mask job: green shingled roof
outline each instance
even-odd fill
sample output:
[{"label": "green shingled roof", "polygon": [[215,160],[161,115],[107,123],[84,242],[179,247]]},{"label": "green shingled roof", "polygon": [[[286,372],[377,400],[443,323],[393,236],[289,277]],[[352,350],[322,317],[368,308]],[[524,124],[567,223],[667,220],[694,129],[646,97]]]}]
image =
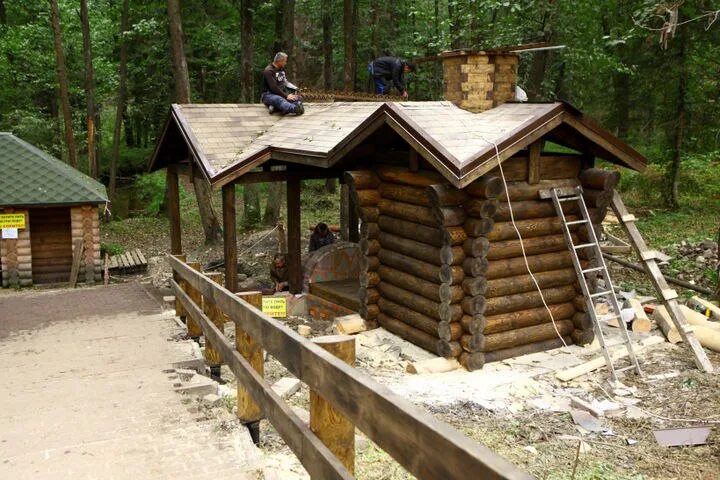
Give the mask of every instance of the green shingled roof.
[{"label": "green shingled roof", "polygon": [[7,206],[67,205],[74,204],[99,204],[108,201],[106,190],[103,185],[59,160],[9,133],[0,133],[0,207]]}]

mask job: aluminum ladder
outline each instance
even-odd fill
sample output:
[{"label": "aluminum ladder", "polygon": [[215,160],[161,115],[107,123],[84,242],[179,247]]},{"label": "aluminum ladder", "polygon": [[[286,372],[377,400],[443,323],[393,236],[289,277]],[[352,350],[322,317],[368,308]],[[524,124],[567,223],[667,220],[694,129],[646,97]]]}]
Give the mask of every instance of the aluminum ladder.
[{"label": "aluminum ladder", "polygon": [[[555,209],[563,227],[563,235],[570,251],[572,260],[585,301],[588,313],[592,320],[594,330],[613,381],[618,381],[617,373],[633,369],[638,375],[642,374],[638,361],[633,349],[626,325],[621,316],[621,309],[594,229],[584,200],[582,186],[574,188],[553,188],[550,193]],[[607,343],[595,310],[594,299],[606,295],[610,300],[610,309],[611,315],[608,319],[616,319],[621,335],[620,342],[609,344]],[[625,346],[630,360],[630,365],[617,369],[613,363],[613,356],[608,349],[621,344]],[[585,226],[588,233],[588,242],[575,244],[572,237],[570,227],[576,225]],[[585,275],[601,273],[604,283],[605,290],[591,292]],[[583,268],[578,255],[579,250],[592,250],[597,266],[587,268]],[[565,202],[576,202],[581,218],[569,222],[562,207]]]}]

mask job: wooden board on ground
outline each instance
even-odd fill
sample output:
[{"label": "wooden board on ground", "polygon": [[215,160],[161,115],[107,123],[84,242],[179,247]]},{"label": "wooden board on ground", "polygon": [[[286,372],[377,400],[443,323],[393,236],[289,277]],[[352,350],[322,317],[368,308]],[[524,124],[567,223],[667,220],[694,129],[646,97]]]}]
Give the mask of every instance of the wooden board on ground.
[{"label": "wooden board on ground", "polygon": [[125,274],[141,272],[147,270],[147,261],[142,253],[138,248],[124,253],[110,257],[109,266],[108,268],[110,272]]}]

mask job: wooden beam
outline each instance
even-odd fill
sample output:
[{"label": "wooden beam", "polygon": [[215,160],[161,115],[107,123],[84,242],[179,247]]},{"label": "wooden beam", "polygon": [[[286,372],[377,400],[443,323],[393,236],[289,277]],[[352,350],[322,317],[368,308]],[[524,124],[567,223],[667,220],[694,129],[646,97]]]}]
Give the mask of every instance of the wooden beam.
[{"label": "wooden beam", "polygon": [[348,241],[358,243],[360,238],[358,211],[358,206],[356,202],[356,195],[349,195],[348,237]]},{"label": "wooden beam", "polygon": [[233,292],[237,290],[237,244],[236,221],[236,197],[235,184],[229,184],[222,187],[223,231],[224,245],[225,283],[226,288]]},{"label": "wooden beam", "polygon": [[289,277],[289,291],[294,294],[301,293],[302,289],[301,242],[302,229],[301,228],[301,177],[293,172],[287,179],[287,216],[288,256],[287,260]]},{"label": "wooden beam", "polygon": [[349,239],[349,227],[351,207],[350,204],[350,186],[346,183],[342,183],[340,186],[340,236],[341,240],[348,241]]},{"label": "wooden beam", "polygon": [[540,180],[540,157],[543,144],[543,140],[539,140],[529,145],[528,173],[527,180],[528,184],[537,184]]},{"label": "wooden beam", "polygon": [[[264,376],[264,353],[261,346],[246,332],[236,324],[235,339],[236,349],[249,363],[261,378]],[[240,383],[237,384],[237,416],[242,422],[247,424],[259,421],[262,417],[262,409],[257,403],[253,401],[252,397],[248,390]],[[236,295],[257,309],[262,309],[262,292],[243,292]],[[251,430],[251,435],[256,427],[254,442],[259,443],[259,426],[254,426]]]},{"label": "wooden beam", "polygon": [[[289,174],[287,170],[276,170],[272,171],[252,172],[246,173],[235,180],[234,183],[239,184],[248,184],[274,182],[283,182],[287,180]],[[336,170],[332,169],[303,169],[296,172],[303,180],[318,179],[337,178],[338,174]]]},{"label": "wooden beam", "polygon": [[174,167],[170,166],[166,169],[167,197],[168,213],[170,224],[170,234],[171,246],[170,253],[176,255],[182,253],[181,232],[180,215],[179,192],[178,174]]}]

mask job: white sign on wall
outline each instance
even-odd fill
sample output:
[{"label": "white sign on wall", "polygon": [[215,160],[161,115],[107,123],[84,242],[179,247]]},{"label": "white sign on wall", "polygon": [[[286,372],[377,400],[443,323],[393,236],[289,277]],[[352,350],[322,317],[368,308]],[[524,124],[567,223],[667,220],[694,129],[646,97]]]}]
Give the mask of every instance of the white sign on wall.
[{"label": "white sign on wall", "polygon": [[17,239],[18,237],[18,228],[2,228],[2,233],[1,238],[4,239]]}]

